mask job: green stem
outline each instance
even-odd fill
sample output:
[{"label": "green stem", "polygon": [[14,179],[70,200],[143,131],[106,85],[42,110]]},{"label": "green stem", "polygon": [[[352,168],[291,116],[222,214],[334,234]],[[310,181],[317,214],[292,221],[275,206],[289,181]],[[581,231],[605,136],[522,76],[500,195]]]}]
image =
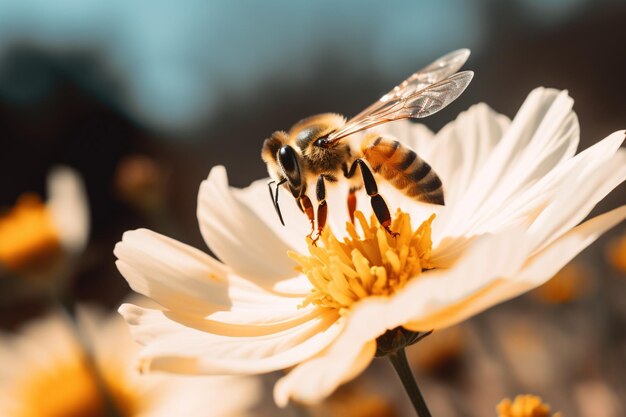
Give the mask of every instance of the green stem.
[{"label": "green stem", "polygon": [[404,387],[409,397],[418,416],[419,417],[431,417],[431,415],[420,391],[414,376],[409,365],[404,348],[401,348],[388,356]]}]

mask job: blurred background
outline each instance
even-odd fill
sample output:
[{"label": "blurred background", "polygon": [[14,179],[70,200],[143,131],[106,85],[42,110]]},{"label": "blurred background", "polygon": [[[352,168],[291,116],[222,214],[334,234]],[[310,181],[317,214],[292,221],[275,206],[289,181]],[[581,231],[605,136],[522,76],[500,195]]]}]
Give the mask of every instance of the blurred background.
[{"label": "blurred background", "polygon": [[[129,294],[127,284],[114,267],[112,248],[126,230],[145,226],[204,249],[195,215],[197,188],[213,165],[226,165],[232,185],[243,186],[267,174],[259,153],[262,142],[273,130],[286,129],[305,115],[331,111],[353,116],[414,71],[451,50],[466,47],[473,51],[465,68],[475,70],[475,78],[465,93],[444,111],[424,121],[435,131],[472,104],[483,101],[511,118],[530,90],[540,85],[570,90],[581,125],[581,149],[626,126],[626,31],[626,2],[614,0],[554,0],[344,1],[187,1],[0,0],[0,205],[7,213],[26,191],[47,198],[46,179],[52,167],[65,164],[81,176],[88,197],[90,230],[86,247],[73,264],[70,279],[63,282],[63,297],[68,303],[91,302],[113,309]],[[448,335],[434,335],[415,349],[415,367],[434,414],[453,416],[495,416],[494,406],[501,398],[525,392],[537,393],[568,417],[625,415],[626,405],[626,277],[620,265],[626,255],[625,226],[621,225],[588,249],[564,272],[561,285],[491,309]],[[364,393],[391,415],[403,415],[404,395],[383,361],[362,378],[339,392],[325,407],[305,411],[317,415],[342,414],[354,393]],[[7,271],[0,280],[0,330],[13,331],[47,309],[47,294],[21,290],[20,274]],[[609,195],[592,214],[626,203],[624,184]],[[428,344],[433,345],[432,364],[418,363],[429,357]],[[380,373],[394,383],[375,384]]]}]

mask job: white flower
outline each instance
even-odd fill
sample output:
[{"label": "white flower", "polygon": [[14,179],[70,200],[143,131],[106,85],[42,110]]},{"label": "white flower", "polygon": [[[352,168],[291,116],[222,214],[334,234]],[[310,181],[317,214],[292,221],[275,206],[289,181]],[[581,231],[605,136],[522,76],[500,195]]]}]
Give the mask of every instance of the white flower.
[{"label": "white flower", "polygon": [[[431,254],[428,224],[416,236],[417,253],[408,264],[415,276],[402,278],[394,266],[402,256],[402,245],[389,249],[394,240],[372,227],[369,243],[347,241],[343,255],[324,246],[307,249],[308,222],[285,193],[281,203],[287,228],[280,225],[268,196],[265,179],[241,190],[229,188],[223,167],[214,168],[200,188],[197,214],[204,239],[222,263],[198,250],[148,230],[127,231],[115,250],[118,268],[134,290],[157,301],[164,310],[125,305],[120,309],[143,348],[141,355],[146,369],[205,374],[237,374],[260,373],[295,366],[275,387],[275,400],[282,406],[291,398],[311,403],[326,397],[340,384],[356,376],[371,362],[377,348],[376,340],[387,331],[401,327],[415,332],[447,327],[544,283],[597,237],[626,217],[626,205],[578,225],[599,201],[626,178],[626,152],[620,148],[625,131],[616,132],[576,156],[580,128],[568,93],[540,88],[532,92],[512,122],[483,104],[475,105],[435,135],[421,125],[399,122],[383,126],[377,131],[390,133],[416,150],[440,174],[446,193],[446,207],[437,207],[414,202],[381,181],[380,190],[391,209],[400,208],[406,215],[392,227],[406,227],[409,233],[401,233],[400,239],[410,239],[411,230],[434,214]],[[336,236],[346,236],[345,184],[341,184],[329,193],[329,226]],[[366,271],[382,275],[383,288],[359,272],[365,257]],[[296,251],[302,273],[297,271],[288,251]],[[383,253],[384,271],[374,265]],[[350,251],[368,244],[356,257]],[[359,205],[367,207],[366,195]],[[302,255],[315,250],[312,257]]]},{"label": "white flower", "polygon": [[54,224],[58,231],[61,244],[66,251],[71,254],[82,253],[87,243],[89,232],[89,211],[86,192],[79,174],[71,168],[65,167],[56,167],[50,173],[47,179],[47,186],[49,197],[47,206],[50,211]]},{"label": "white flower", "polygon": [[[12,209],[7,213],[0,217],[0,272],[5,271],[30,280],[31,288],[21,288],[22,292],[39,288],[58,290],[64,285],[73,263],[84,250],[88,239],[89,229],[89,211],[86,193],[81,179],[78,173],[67,167],[57,167],[50,172],[47,179],[48,201],[44,204],[37,195],[30,193],[23,194]],[[17,290],[11,292],[14,297]]]},{"label": "white flower", "polygon": [[[155,375],[140,375],[133,364],[138,350],[123,320],[117,315],[106,316],[96,309],[83,307],[79,311],[79,327],[75,326],[67,316],[58,312],[29,325],[18,335],[0,335],[0,415],[15,417],[97,416],[116,415],[123,417],[170,417],[176,415],[192,416],[229,417],[248,415],[245,411],[259,399],[260,389],[258,381],[252,378],[232,377],[190,377]],[[117,411],[113,414],[106,411],[112,407]]]}]

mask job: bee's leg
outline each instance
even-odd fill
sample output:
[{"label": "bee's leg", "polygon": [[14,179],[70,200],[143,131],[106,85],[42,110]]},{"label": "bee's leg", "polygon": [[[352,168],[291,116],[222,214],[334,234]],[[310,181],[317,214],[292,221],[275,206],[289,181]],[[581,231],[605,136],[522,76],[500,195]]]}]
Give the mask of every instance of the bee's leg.
[{"label": "bee's leg", "polygon": [[311,201],[308,196],[304,195],[298,198],[298,202],[301,209],[307,216],[311,224],[311,233],[307,236],[311,238],[315,230],[315,223],[314,210]]},{"label": "bee's leg", "polygon": [[356,159],[353,163],[348,172],[345,172],[347,179],[353,176],[356,170],[357,166],[360,168],[365,188],[368,195],[371,199],[371,206],[379,222],[385,229],[388,233],[394,236],[399,234],[390,230],[391,222],[391,216],[387,205],[382,197],[378,193],[377,184],[372,172],[363,159]]},{"label": "bee's leg", "polygon": [[[286,182],[286,179],[282,179],[278,182],[272,180],[268,182],[268,187],[270,196],[275,209],[282,225],[285,226],[285,225],[280,208],[278,201],[279,193],[280,186]],[[272,185],[276,184],[276,189],[275,196],[272,190]]]},{"label": "bee's leg", "polygon": [[356,192],[362,188],[361,186],[352,186],[354,187],[350,187],[348,195],[347,200],[348,211],[350,219],[351,222],[354,223],[354,214],[356,210],[357,202]]},{"label": "bee's leg", "polygon": [[313,242],[314,244],[319,239],[324,228],[326,223],[327,217],[327,213],[328,207],[325,199],[326,195],[325,184],[325,175],[320,175],[317,182],[316,187],[316,197],[318,201],[317,216],[317,235]]},{"label": "bee's leg", "polygon": [[[350,219],[351,223],[354,223],[354,214],[356,210],[357,202],[356,192],[362,188],[362,185],[355,186],[350,186],[347,201],[348,212]],[[354,162],[349,170],[346,162],[342,166],[343,173],[346,178],[350,178],[353,176],[357,166]]]}]

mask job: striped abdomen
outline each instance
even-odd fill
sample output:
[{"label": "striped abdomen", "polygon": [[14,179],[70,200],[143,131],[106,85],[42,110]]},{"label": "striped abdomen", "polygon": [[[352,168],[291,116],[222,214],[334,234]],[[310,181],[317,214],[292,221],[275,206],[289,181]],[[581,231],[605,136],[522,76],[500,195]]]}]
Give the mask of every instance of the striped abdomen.
[{"label": "striped abdomen", "polygon": [[379,136],[374,134],[369,134],[362,143],[361,150],[364,157],[369,163],[373,171],[384,178],[404,194],[419,201],[443,205],[445,200],[441,181],[433,169],[412,150],[396,140]]}]

